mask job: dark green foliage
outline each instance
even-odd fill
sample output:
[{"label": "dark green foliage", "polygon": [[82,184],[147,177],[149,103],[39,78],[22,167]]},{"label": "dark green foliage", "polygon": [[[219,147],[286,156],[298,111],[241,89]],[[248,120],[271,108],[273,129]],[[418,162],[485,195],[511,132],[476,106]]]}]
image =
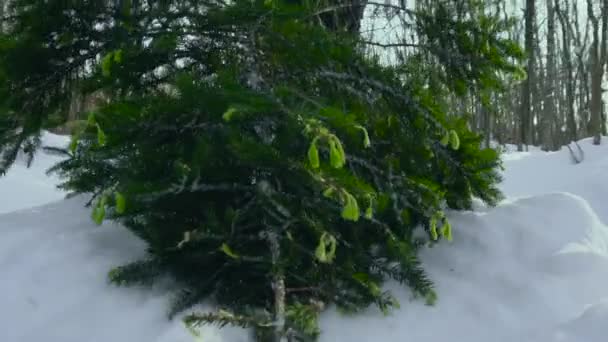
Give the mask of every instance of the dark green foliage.
[{"label": "dark green foliage", "polygon": [[[479,150],[480,137],[470,132],[464,121],[448,119],[439,95],[448,91],[451,80],[491,87],[483,82],[497,72],[513,70],[506,58],[517,53],[499,47],[509,43],[482,22],[449,20],[460,36],[473,32],[487,35],[491,54],[472,53],[465,40],[456,39],[448,51],[430,49],[445,77],[434,85],[419,76],[423,63],[416,57],[392,69],[367,58],[353,34],[328,31],[313,18],[319,7],[287,1],[237,1],[231,5],[206,1],[117,2],[121,7],[102,1],[16,1],[17,19],[0,44],[0,89],[4,95],[0,125],[6,170],[17,147],[26,147],[66,104],[66,91],[76,69],[85,93],[102,92],[107,100],[74,134],[66,159],[52,169],[64,177],[63,188],[73,192],[92,194],[93,219],[99,223],[108,218],[118,220],[148,244],[149,259],[114,269],[109,278],[117,284],[149,283],[168,273],[175,279],[177,294],[172,314],[211,298],[222,310],[216,313],[189,316],[186,322],[228,324],[258,328],[259,339],[279,333],[299,339],[316,339],[318,313],[330,302],[351,313],[375,304],[385,311],[399,304],[382,287],[383,280],[396,279],[432,305],[437,297],[416,256],[423,241],[415,241],[412,230],[421,225],[429,232],[430,240],[451,239],[451,228],[443,214],[444,208],[469,209],[473,196],[493,205],[498,199],[498,155],[492,150]],[[417,23],[430,40],[452,39],[450,31],[428,29],[447,13],[418,14]],[[451,50],[465,51],[458,65],[445,54]],[[43,13],[53,19],[34,23],[33,18]],[[99,26],[113,18],[115,25]]]}]

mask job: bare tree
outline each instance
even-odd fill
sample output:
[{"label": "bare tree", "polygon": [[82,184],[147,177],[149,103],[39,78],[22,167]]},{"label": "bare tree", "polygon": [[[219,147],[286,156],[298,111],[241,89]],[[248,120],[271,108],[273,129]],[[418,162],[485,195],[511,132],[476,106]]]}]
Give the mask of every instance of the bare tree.
[{"label": "bare tree", "polygon": [[564,105],[566,113],[567,135],[568,142],[575,141],[577,140],[577,124],[574,110],[575,94],[573,72],[573,64],[571,54],[571,49],[572,33],[570,29],[569,21],[567,19],[569,16],[569,6],[567,0],[565,2],[564,11],[560,7],[559,0],[555,0],[555,9],[559,19],[562,32],[562,58],[565,69],[565,79],[566,97]]},{"label": "bare tree", "polygon": [[589,85],[589,68],[585,57],[588,51],[589,31],[589,22],[587,19],[585,26],[585,32],[583,37],[580,27],[577,0],[572,3],[574,30],[573,30],[575,53],[577,62],[575,82],[578,82],[577,93],[578,104],[576,112],[579,118],[579,122],[584,123],[584,124],[579,125],[579,136],[587,136],[589,129],[588,125],[590,116],[589,109],[589,98],[590,94]]},{"label": "bare tree", "polygon": [[333,31],[344,30],[354,34],[358,34],[360,30],[365,7],[368,1],[366,0],[351,0],[346,2],[341,0],[331,0],[326,3],[327,5],[325,9],[319,14],[321,21],[326,28]]},{"label": "bare tree", "polygon": [[602,89],[601,85],[605,68],[607,56],[607,45],[608,34],[607,30],[608,24],[608,0],[603,0],[600,6],[601,10],[602,26],[600,35],[600,21],[593,8],[593,4],[591,0],[587,0],[587,9],[588,17],[592,24],[593,35],[593,39],[590,50],[591,70],[591,103],[590,108],[591,112],[589,126],[590,132],[593,136],[593,143],[598,146],[601,142],[602,126]]},{"label": "bare tree", "polygon": [[529,127],[530,137],[528,141],[534,146],[538,146],[540,143],[540,131],[541,126],[540,123],[544,105],[543,97],[545,77],[545,64],[542,57],[543,55],[540,43],[541,37],[538,20],[535,20],[535,37],[534,41],[535,59],[535,72],[534,79],[535,81],[531,89],[531,95],[532,99],[531,108],[532,108],[531,117],[529,121],[530,126]]},{"label": "bare tree", "polygon": [[556,107],[555,102],[555,85],[556,63],[555,52],[556,48],[555,21],[555,12],[553,4],[553,0],[546,0],[547,18],[547,51],[546,68],[544,84],[544,99],[543,114],[541,118],[540,127],[541,142],[543,150],[556,150],[555,137],[554,138]]},{"label": "bare tree", "polygon": [[528,77],[523,83],[521,90],[522,97],[520,113],[520,137],[518,145],[518,151],[523,151],[523,145],[527,145],[532,142],[530,140],[531,114],[531,92],[535,79],[535,53],[534,49],[535,27],[534,22],[536,14],[535,7],[535,0],[526,0],[525,15],[525,48],[527,55],[527,61],[526,70]]},{"label": "bare tree", "polygon": [[0,0],[0,32],[3,32],[4,26],[4,16],[5,12],[6,2],[5,0]]}]

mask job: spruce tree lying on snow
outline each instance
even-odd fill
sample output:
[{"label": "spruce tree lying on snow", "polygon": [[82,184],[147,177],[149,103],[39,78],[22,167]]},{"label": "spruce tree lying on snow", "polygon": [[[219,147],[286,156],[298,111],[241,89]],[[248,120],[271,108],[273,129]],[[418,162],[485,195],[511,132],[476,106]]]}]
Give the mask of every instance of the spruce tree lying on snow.
[{"label": "spruce tree lying on snow", "polygon": [[[426,43],[399,66],[388,67],[367,56],[357,34],[318,18],[331,3],[308,1],[92,1],[14,1],[0,43],[0,121],[1,171],[5,172],[21,149],[33,156],[41,129],[62,123],[72,91],[103,94],[104,104],[77,124],[69,148],[58,151],[68,157],[52,169],[64,177],[63,188],[75,193],[91,194],[92,218],[100,224],[107,219],[115,219],[148,243],[148,258],[110,271],[110,279],[117,284],[147,284],[168,273],[175,279],[176,295],[172,315],[208,299],[221,308],[216,312],[186,316],[188,324],[215,323],[254,327],[258,340],[306,340],[318,337],[317,319],[323,308],[332,303],[350,313],[374,304],[385,310],[399,305],[389,292],[381,288],[384,280],[393,279],[409,286],[414,294],[431,303],[437,298],[415,255],[423,242],[452,238],[451,228],[443,213],[444,208],[469,209],[474,196],[492,205],[499,199],[496,151],[479,148],[481,138],[469,130],[463,120],[450,119],[441,97],[453,91],[487,91],[499,86],[499,73],[518,70],[508,60],[521,55],[516,45],[499,37],[507,24],[474,11],[476,4],[461,0],[441,5],[432,11],[412,13],[413,22]],[[470,9],[471,15],[456,18],[451,11],[456,4]],[[415,238],[414,228],[424,227],[429,239]]]}]

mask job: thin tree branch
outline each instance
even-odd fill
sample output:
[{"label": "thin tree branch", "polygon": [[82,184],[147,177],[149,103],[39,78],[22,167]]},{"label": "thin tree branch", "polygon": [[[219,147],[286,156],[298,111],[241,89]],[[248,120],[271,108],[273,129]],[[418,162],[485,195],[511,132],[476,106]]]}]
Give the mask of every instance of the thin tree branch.
[{"label": "thin tree branch", "polygon": [[410,43],[381,43],[370,41],[362,41],[363,44],[369,45],[376,46],[384,48],[406,47],[424,47],[426,46],[418,44]]}]

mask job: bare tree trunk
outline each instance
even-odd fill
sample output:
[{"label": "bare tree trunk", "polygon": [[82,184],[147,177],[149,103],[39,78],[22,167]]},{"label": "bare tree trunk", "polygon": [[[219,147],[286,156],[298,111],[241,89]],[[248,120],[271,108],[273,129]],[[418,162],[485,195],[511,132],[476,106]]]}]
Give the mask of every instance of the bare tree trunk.
[{"label": "bare tree trunk", "polygon": [[271,285],[274,293],[274,329],[272,339],[273,342],[287,342],[287,336],[288,332],[285,330],[286,316],[286,287],[283,272],[279,265],[279,261],[281,253],[281,249],[278,232],[274,230],[272,231],[266,232],[266,238],[268,242],[273,266],[276,268]]},{"label": "bare tree trunk", "polygon": [[600,28],[599,19],[595,14],[593,8],[593,4],[591,0],[587,0],[588,17],[592,24],[593,30],[593,39],[590,51],[591,67],[591,114],[589,126],[590,132],[593,136],[593,144],[599,145],[601,141],[602,129],[602,89],[601,85],[604,73],[605,63],[606,65],[607,46],[606,48],[608,17],[608,0],[604,0],[601,7],[602,27],[602,31],[600,36]]},{"label": "bare tree trunk", "polygon": [[541,137],[540,133],[541,125],[541,119],[544,107],[544,103],[542,94],[544,93],[544,85],[546,74],[545,66],[543,62],[542,52],[540,44],[539,26],[535,18],[535,37],[534,41],[535,57],[535,73],[534,77],[535,81],[532,87],[531,95],[532,97],[532,116],[530,122],[531,141],[534,146],[540,145]]},{"label": "bare tree trunk", "polygon": [[68,121],[78,120],[84,111],[86,111],[85,105],[86,101],[85,95],[82,92],[80,84],[78,84],[78,79],[76,79],[74,83],[72,91],[70,107],[68,115]]},{"label": "bare tree trunk", "polygon": [[[559,75],[555,82],[556,86],[554,93],[556,100],[555,102],[558,108],[555,113],[556,117],[556,122],[555,120],[556,128],[555,135],[557,148],[561,147],[567,139],[565,137],[564,133],[567,128],[566,126],[566,101],[566,85],[563,58],[557,59],[556,57],[556,65],[558,66],[556,75]],[[563,53],[562,49],[558,47],[555,52],[563,57]]]},{"label": "bare tree trunk", "polygon": [[510,119],[511,137],[513,137],[514,143],[517,143],[518,150],[523,151],[522,144],[523,146],[523,142],[521,139],[521,135],[519,130],[521,126],[519,122],[520,120],[520,115],[518,115],[518,109],[522,106],[520,105],[521,101],[520,96],[522,93],[515,89],[511,92],[510,113],[511,114]]},{"label": "bare tree trunk", "polygon": [[608,135],[606,119],[606,112],[605,107],[606,109],[605,102],[602,102],[602,135],[604,136]]},{"label": "bare tree trunk", "polygon": [[521,91],[522,99],[520,113],[520,137],[521,143],[518,147],[518,151],[523,151],[523,145],[527,146],[530,142],[530,138],[531,104],[531,91],[534,84],[534,72],[535,74],[534,65],[535,60],[534,41],[534,36],[535,0],[526,0],[525,17],[525,48],[527,55],[527,61],[526,70],[528,77],[523,83]]},{"label": "bare tree trunk", "polygon": [[555,51],[556,47],[555,36],[555,13],[553,4],[553,0],[546,0],[547,14],[547,54],[546,69],[544,87],[544,101],[543,114],[541,118],[541,142],[543,150],[553,150],[557,148],[553,137],[554,133],[555,117],[556,113],[555,96],[555,80],[556,66]]},{"label": "bare tree trunk", "polygon": [[568,3],[566,0],[566,6],[564,6],[567,12],[565,13],[560,9],[559,0],[555,0],[555,7],[562,29],[562,33],[563,39],[562,43],[563,47],[563,53],[562,58],[565,66],[566,99],[565,107],[566,112],[567,134],[569,142],[577,140],[577,126],[574,109],[575,94],[574,93],[573,66],[571,55],[571,33],[569,28],[568,15]]},{"label": "bare tree trunk", "polygon": [[5,8],[6,4],[5,0],[0,0],[0,32],[1,34],[4,30],[4,22],[3,18],[5,13]]},{"label": "bare tree trunk", "polygon": [[578,81],[578,97],[577,95],[578,104],[576,112],[579,118],[582,123],[579,128],[579,136],[587,136],[589,131],[589,120],[590,116],[588,99],[589,97],[589,69],[584,57],[587,50],[587,45],[589,37],[589,26],[587,21],[585,29],[585,34],[582,38],[579,22],[578,6],[576,1],[574,1],[572,6],[574,27],[575,34],[574,39],[575,52],[577,63],[575,82]]},{"label": "bare tree trunk", "polygon": [[490,148],[491,141],[492,137],[492,114],[489,108],[483,108],[484,120],[484,127],[483,132],[484,130],[485,146],[486,148]]},{"label": "bare tree trunk", "polygon": [[353,34],[359,34],[365,7],[367,3],[367,0],[351,0],[347,3],[340,0],[331,0],[324,3],[327,8],[335,7],[334,10],[325,12],[319,15],[323,24],[328,30],[335,31],[346,31]]}]

